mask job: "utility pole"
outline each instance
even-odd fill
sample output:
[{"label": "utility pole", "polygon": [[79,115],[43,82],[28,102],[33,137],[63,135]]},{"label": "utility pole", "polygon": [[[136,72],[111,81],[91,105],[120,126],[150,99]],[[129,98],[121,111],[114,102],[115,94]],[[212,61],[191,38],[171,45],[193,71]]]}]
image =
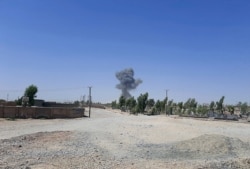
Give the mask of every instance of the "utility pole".
[{"label": "utility pole", "polygon": [[166,99],[168,97],[168,93],[169,89],[166,89]]},{"label": "utility pole", "polygon": [[87,87],[89,88],[89,117],[90,119],[91,111],[91,106],[92,102],[91,95],[91,90],[92,86]]},{"label": "utility pole", "polygon": [[169,116],[169,113],[167,111],[167,105],[168,93],[169,89],[166,89],[166,99],[165,97],[166,101],[165,106],[165,112],[167,116],[167,112]]}]

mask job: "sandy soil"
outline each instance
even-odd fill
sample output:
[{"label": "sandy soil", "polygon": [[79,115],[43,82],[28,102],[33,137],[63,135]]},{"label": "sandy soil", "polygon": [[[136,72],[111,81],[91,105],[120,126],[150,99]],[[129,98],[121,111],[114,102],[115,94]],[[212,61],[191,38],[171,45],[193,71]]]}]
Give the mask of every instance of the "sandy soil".
[{"label": "sandy soil", "polygon": [[159,116],[130,115],[126,113],[116,112],[110,110],[92,109],[91,118],[67,119],[41,120],[30,119],[10,121],[4,119],[0,119],[0,168],[8,169],[15,168],[22,168],[26,169],[33,168],[121,168],[201,168],[207,169],[220,168],[235,168],[250,169],[250,123],[242,123],[222,121],[200,120],[194,119]]}]

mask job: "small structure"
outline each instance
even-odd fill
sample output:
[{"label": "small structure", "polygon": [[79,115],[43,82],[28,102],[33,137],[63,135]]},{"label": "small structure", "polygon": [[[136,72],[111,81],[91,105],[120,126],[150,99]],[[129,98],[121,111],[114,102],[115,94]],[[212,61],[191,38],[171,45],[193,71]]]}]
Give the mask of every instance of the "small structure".
[{"label": "small structure", "polygon": [[[22,100],[22,106],[11,105],[3,104],[0,105],[0,118],[45,118],[49,119],[58,118],[76,118],[85,117],[85,110],[86,109],[77,107],[77,105],[73,104],[67,104],[52,102],[46,102],[43,100],[35,100],[35,105],[31,107],[28,106],[29,97],[23,97]],[[45,104],[48,103],[50,104]]]}]

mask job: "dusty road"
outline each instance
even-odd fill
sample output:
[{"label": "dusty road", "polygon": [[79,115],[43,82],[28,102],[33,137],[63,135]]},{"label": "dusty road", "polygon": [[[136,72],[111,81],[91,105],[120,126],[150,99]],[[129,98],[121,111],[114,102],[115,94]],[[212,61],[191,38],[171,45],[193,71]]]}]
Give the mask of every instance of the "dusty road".
[{"label": "dusty road", "polygon": [[112,112],[108,110],[93,109],[91,118],[69,119],[39,120],[32,119],[24,120],[8,121],[0,118],[0,168],[246,168],[250,168],[250,124],[232,122],[210,121],[206,121],[190,119],[184,119],[162,116],[145,116],[141,115],[137,116]]}]

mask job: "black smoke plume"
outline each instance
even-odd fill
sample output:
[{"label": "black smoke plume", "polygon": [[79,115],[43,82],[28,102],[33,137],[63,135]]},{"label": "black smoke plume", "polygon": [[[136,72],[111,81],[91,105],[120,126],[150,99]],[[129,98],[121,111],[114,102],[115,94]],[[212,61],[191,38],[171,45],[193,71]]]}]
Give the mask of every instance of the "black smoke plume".
[{"label": "black smoke plume", "polygon": [[127,69],[125,69],[121,71],[116,73],[116,77],[120,82],[120,84],[118,84],[117,83],[116,88],[121,90],[122,92],[122,96],[124,96],[126,98],[130,98],[131,96],[132,95],[128,92],[131,90],[136,89],[139,84],[143,82],[142,81],[141,79],[134,79],[134,70],[131,68]]}]

